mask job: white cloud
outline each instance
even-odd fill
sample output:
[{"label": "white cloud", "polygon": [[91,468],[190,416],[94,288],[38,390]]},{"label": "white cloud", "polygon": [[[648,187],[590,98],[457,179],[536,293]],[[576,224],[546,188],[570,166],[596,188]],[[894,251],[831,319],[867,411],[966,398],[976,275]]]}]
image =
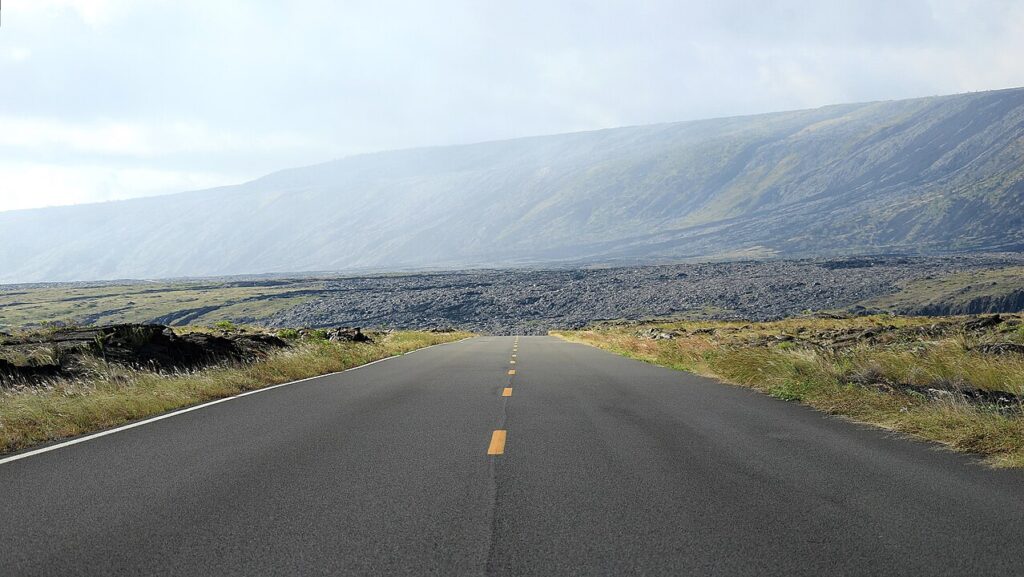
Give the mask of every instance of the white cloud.
[{"label": "white cloud", "polygon": [[12,15],[36,15],[40,14],[53,16],[68,12],[75,14],[82,22],[93,27],[100,26],[108,23],[120,12],[128,8],[132,4],[124,0],[7,0],[4,7]]},{"label": "white cloud", "polygon": [[299,135],[280,132],[241,135],[213,129],[201,123],[183,121],[150,123],[120,121],[109,119],[74,123],[51,118],[0,116],[0,148],[39,149],[144,158],[150,158],[179,153],[208,153],[228,151],[267,152],[298,148],[316,148],[319,144]]},{"label": "white cloud", "polygon": [[511,2],[379,0],[374,2],[177,0],[3,0],[4,26],[0,39],[0,165],[0,208],[38,203],[75,202],[193,188],[227,175],[245,178],[360,151],[446,144],[607,127],[793,109],[832,103],[932,95],[1024,85],[1023,2],[1016,0],[864,0],[752,2],[748,0],[615,0],[594,3],[529,1]]},{"label": "white cloud", "polygon": [[122,199],[178,192],[236,183],[246,179],[243,175],[110,166],[74,166],[27,162],[0,162],[0,180],[3,184],[3,190],[0,194],[0,211]]},{"label": "white cloud", "polygon": [[10,47],[3,51],[2,56],[5,59],[11,62],[18,63],[24,62],[30,58],[32,53],[30,49],[25,47]]}]

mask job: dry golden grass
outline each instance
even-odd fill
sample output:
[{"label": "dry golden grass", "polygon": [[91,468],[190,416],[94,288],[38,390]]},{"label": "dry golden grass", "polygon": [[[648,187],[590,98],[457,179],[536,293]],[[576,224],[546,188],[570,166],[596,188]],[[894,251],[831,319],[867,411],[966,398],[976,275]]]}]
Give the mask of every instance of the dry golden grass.
[{"label": "dry golden grass", "polygon": [[59,380],[42,387],[27,387],[0,392],[0,453],[23,449],[36,444],[96,431],[165,412],[267,386],[340,371],[380,359],[428,346],[465,338],[469,333],[439,333],[404,331],[381,336],[375,343],[333,343],[321,340],[307,341],[257,362],[169,374],[133,370],[95,360],[90,366],[90,377],[73,381]]},{"label": "dry golden grass", "polygon": [[[559,331],[555,335],[670,368],[688,371],[759,390],[781,399],[801,402],[823,411],[941,443],[955,450],[983,455],[992,466],[1024,467],[1024,419],[1021,412],[966,402],[955,396],[937,399],[915,392],[911,387],[953,390],[971,388],[1020,394],[1024,391],[1024,360],[1015,355],[986,355],[971,349],[985,340],[1013,340],[1019,337],[1005,330],[996,335],[972,334],[951,330],[938,337],[904,338],[881,344],[863,343],[844,348],[824,348],[791,341],[765,344],[765,336],[804,335],[854,328],[861,330],[883,325],[911,329],[936,323],[935,319],[874,317],[857,319],[796,319],[774,323],[673,323],[639,326],[606,326],[584,331]],[[714,334],[686,335],[670,340],[653,340],[636,334],[653,326],[663,330],[715,328]]]}]

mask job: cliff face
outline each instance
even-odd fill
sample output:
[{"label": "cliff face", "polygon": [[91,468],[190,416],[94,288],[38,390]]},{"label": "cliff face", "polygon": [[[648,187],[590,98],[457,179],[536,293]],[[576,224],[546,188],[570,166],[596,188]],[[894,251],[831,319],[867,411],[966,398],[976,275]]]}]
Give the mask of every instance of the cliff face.
[{"label": "cliff face", "polygon": [[906,314],[921,315],[933,315],[937,316],[1020,312],[1024,311],[1024,289],[1000,295],[985,295],[976,297],[963,302],[930,303],[919,307],[910,307],[902,312]]},{"label": "cliff face", "polygon": [[96,205],[0,213],[0,282],[191,276],[318,270],[396,269],[406,267],[502,266],[545,263],[611,263],[747,255],[798,256],[893,252],[922,253],[968,250],[1023,250],[1024,235],[1024,88],[932,98],[834,106],[811,110],[362,155],[320,165],[282,171],[243,185],[170,196]]}]

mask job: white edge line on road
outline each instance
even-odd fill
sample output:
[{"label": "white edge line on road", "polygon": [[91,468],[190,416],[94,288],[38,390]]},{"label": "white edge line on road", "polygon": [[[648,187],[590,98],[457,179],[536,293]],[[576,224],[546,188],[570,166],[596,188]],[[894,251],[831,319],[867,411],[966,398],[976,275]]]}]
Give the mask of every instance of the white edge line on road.
[{"label": "white edge line on road", "polygon": [[59,449],[134,428],[228,401],[278,388],[333,376],[346,372],[357,370],[368,366],[434,347],[462,342],[475,337],[468,337],[464,339],[432,345],[404,353],[390,356],[341,371],[274,385],[252,390],[182,409],[177,410],[129,424],[76,438],[4,458],[0,458],[0,465]]}]

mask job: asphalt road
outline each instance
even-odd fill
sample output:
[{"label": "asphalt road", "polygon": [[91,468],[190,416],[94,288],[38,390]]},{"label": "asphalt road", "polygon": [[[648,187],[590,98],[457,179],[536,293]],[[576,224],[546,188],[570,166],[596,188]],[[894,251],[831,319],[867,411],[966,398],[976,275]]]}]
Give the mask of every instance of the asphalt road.
[{"label": "asphalt road", "polygon": [[261,392],[0,465],[0,575],[547,575],[1024,575],[1024,473],[988,470],[968,458],[819,414],[805,407],[546,337],[521,337],[513,360],[514,338],[495,336],[439,346],[336,375]]}]

